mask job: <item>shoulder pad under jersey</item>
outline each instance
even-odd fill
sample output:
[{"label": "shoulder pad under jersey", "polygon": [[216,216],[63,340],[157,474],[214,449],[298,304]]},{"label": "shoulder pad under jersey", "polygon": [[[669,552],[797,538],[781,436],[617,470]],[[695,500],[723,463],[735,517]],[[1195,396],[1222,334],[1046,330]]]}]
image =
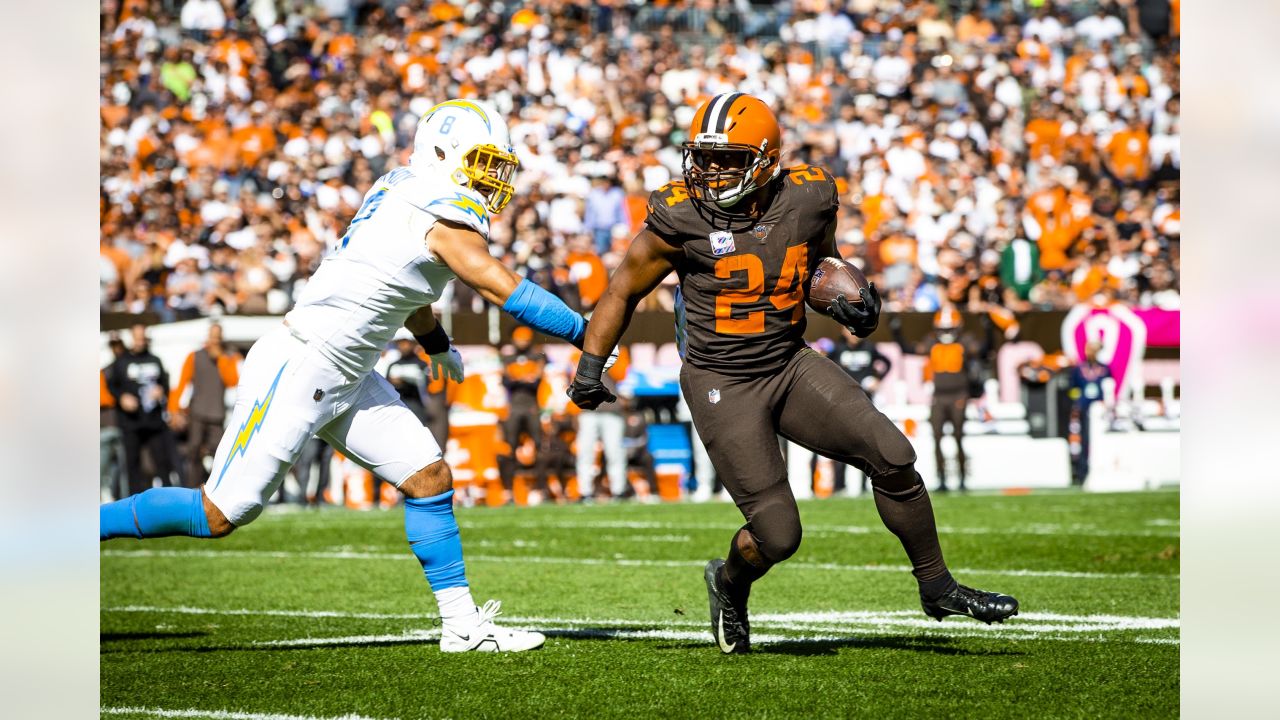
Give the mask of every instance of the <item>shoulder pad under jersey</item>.
[{"label": "shoulder pad under jersey", "polygon": [[646,224],[656,234],[668,238],[676,238],[684,232],[690,231],[688,227],[681,228],[682,223],[679,214],[681,210],[688,211],[691,207],[683,207],[692,203],[683,181],[676,180],[669,183],[652,192],[648,198]]},{"label": "shoulder pad under jersey", "polygon": [[806,197],[806,204],[821,213],[834,213],[839,206],[839,192],[833,175],[823,167],[812,165],[797,165],[784,169],[784,182],[799,189]]},{"label": "shoulder pad under jersey", "polygon": [[487,240],[489,236],[490,220],[484,197],[474,190],[460,186],[450,180],[422,176],[407,168],[399,168],[384,176],[379,182],[388,185],[393,192],[414,206],[438,218],[467,226],[477,231]]}]

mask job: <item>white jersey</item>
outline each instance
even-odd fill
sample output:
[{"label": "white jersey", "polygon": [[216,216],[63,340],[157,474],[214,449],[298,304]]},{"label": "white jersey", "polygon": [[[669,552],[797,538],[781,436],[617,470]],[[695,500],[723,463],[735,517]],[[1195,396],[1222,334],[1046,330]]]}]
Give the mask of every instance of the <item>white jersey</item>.
[{"label": "white jersey", "polygon": [[482,196],[447,179],[420,175],[407,166],[383,175],[368,192],[337,249],[327,255],[285,319],[295,335],[312,346],[352,380],[369,372],[409,315],[436,300],[455,274],[428,250],[424,237],[439,218],[468,226],[489,239],[489,215]]}]

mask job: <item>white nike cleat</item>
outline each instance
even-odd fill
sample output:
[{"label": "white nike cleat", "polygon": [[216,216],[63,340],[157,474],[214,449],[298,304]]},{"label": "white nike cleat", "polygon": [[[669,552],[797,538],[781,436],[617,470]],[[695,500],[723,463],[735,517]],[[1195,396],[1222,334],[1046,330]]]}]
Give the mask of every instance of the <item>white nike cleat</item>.
[{"label": "white nike cleat", "polygon": [[545,642],[545,637],[542,633],[502,627],[495,624],[492,620],[500,614],[501,602],[496,600],[488,600],[483,606],[476,609],[474,623],[443,627],[440,644],[441,651],[450,653],[463,652],[520,652],[541,647]]}]

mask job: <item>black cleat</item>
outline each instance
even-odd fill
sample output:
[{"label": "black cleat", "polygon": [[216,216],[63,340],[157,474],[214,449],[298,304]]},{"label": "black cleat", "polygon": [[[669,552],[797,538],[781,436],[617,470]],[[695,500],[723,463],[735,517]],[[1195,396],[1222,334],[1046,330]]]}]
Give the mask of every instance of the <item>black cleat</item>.
[{"label": "black cleat", "polygon": [[996,622],[1002,623],[1008,618],[1018,614],[1019,602],[1012,596],[978,590],[964,585],[958,585],[954,589],[932,602],[921,597],[922,606],[925,613],[938,621],[949,615],[963,615],[975,618],[989,624]]},{"label": "black cleat", "polygon": [[704,575],[708,592],[712,634],[723,654],[741,654],[750,652],[749,625],[745,603],[739,605],[720,586],[718,579],[720,570],[724,565],[723,559],[713,559],[706,564]]}]

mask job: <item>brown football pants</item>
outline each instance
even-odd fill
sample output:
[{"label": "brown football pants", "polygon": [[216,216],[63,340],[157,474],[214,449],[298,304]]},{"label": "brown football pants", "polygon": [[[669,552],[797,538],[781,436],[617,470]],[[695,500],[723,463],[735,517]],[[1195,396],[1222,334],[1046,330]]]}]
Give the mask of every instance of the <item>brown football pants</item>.
[{"label": "brown football pants", "polygon": [[778,441],[778,435],[831,459],[852,465],[866,473],[873,486],[878,512],[888,528],[904,543],[918,579],[928,580],[945,573],[928,495],[914,467],[916,453],[907,438],[871,401],[866,392],[835,363],[806,347],[795,354],[781,371],[762,376],[730,376],[684,364],[680,382],[695,425],[720,478],[742,512],[763,563],[756,564],[761,572],[791,556],[799,547],[802,532],[797,505],[788,483],[786,467]]}]

